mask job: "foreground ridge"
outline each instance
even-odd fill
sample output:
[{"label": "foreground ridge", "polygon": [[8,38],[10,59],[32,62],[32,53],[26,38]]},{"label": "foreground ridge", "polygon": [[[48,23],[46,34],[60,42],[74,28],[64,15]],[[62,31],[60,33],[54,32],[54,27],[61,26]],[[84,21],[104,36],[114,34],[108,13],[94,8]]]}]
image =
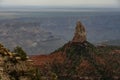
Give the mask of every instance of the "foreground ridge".
[{"label": "foreground ridge", "polygon": [[22,60],[21,56],[17,55],[17,53],[9,52],[11,51],[6,48],[1,44],[0,45],[0,80],[34,80],[32,78],[34,73],[29,71],[34,71],[32,65],[30,64],[32,64],[26,56],[26,60]]}]

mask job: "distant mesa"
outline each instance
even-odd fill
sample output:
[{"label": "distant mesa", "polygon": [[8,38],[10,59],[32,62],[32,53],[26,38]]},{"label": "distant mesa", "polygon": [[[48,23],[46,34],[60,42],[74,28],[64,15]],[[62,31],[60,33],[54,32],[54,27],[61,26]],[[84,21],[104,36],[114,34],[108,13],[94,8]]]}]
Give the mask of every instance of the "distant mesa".
[{"label": "distant mesa", "polygon": [[76,25],[75,32],[72,42],[78,42],[82,43],[86,41],[86,31],[84,26],[79,20]]}]

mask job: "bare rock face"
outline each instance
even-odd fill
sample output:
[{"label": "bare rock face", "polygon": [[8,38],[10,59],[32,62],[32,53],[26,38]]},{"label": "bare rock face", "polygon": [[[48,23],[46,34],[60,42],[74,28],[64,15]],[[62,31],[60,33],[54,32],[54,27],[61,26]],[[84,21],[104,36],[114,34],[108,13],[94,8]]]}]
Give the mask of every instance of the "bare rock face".
[{"label": "bare rock face", "polygon": [[72,42],[77,42],[84,43],[82,42],[86,41],[86,32],[85,28],[81,22],[79,20],[76,25],[75,32]]}]

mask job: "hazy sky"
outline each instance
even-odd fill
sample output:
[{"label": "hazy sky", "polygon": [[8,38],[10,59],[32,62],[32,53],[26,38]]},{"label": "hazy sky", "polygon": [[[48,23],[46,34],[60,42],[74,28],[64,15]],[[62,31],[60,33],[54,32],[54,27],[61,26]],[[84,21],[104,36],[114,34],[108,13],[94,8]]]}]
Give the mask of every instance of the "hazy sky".
[{"label": "hazy sky", "polygon": [[61,6],[76,7],[120,7],[120,0],[0,0],[0,5],[5,6]]}]

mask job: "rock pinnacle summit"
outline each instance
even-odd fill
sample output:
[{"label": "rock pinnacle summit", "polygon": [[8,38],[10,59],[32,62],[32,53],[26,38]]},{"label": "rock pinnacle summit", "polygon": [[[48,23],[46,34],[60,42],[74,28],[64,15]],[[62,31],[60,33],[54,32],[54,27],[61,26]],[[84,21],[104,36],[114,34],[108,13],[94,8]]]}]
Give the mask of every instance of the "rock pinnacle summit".
[{"label": "rock pinnacle summit", "polygon": [[82,42],[86,41],[86,32],[85,28],[81,22],[79,20],[76,25],[74,36],[72,42],[77,42],[84,43]]}]

